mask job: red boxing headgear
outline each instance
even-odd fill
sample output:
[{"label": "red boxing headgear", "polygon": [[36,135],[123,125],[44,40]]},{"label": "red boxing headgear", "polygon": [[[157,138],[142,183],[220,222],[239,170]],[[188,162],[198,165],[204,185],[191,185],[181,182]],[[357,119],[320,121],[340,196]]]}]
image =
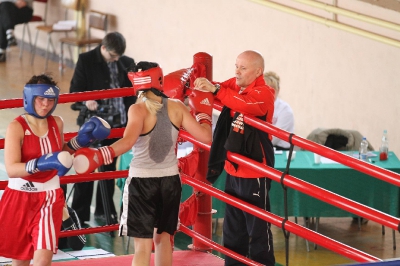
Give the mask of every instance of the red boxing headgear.
[{"label": "red boxing headgear", "polygon": [[137,94],[139,90],[140,91],[149,90],[153,88],[161,92],[163,91],[163,74],[162,70],[159,66],[153,67],[148,69],[140,68],[141,65],[145,65],[142,63],[148,63],[146,62],[139,62],[137,66],[137,72],[128,72],[128,77],[132,84],[134,89],[135,94]]}]

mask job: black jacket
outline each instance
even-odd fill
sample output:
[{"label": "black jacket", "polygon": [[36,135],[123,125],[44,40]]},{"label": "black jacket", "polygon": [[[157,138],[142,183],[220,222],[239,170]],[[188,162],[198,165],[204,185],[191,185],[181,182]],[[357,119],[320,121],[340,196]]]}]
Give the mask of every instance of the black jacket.
[{"label": "black jacket", "polygon": [[[236,119],[239,113],[235,113],[234,118],[230,117],[230,109],[224,106],[219,117],[214,131],[213,140],[210,151],[208,166],[207,179],[210,183],[214,183],[223,170],[226,158],[226,152],[229,151],[240,154],[256,161],[261,162],[265,159],[268,166],[273,167],[275,161],[272,143],[269,139],[268,133],[264,132],[246,124],[244,124],[244,134],[237,133],[233,130],[231,125],[233,120]],[[263,117],[257,117],[262,120],[265,120],[265,116]],[[231,162],[236,168],[238,164]]]},{"label": "black jacket", "polygon": [[219,116],[213,135],[213,140],[210,151],[208,165],[207,179],[210,183],[214,183],[222,172],[224,167],[226,156],[225,142],[229,134],[232,121],[232,117],[230,115],[230,109],[224,106]]},{"label": "black jacket", "polygon": [[[80,53],[74,72],[70,87],[70,93],[109,89],[110,87],[110,72],[107,63],[104,59],[100,51],[101,45],[92,50],[81,54]],[[135,63],[134,59],[126,56],[121,56],[117,62],[119,79],[119,83],[121,87],[133,87],[127,76],[127,71],[130,66]],[[136,96],[132,96],[128,97],[124,97],[125,110],[128,111],[130,105],[134,104],[136,100]]]}]

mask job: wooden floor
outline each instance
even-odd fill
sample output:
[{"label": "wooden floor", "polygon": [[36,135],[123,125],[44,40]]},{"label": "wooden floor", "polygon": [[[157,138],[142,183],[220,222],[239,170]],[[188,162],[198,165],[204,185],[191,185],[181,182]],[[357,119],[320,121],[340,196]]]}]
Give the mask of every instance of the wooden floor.
[{"label": "wooden floor", "polygon": [[[392,230],[387,228],[386,234],[382,236],[382,229],[380,225],[370,221],[362,225],[360,231],[351,218],[321,218],[319,226],[319,232],[343,243],[382,259],[387,259],[400,257],[400,247],[393,251]],[[2,99],[21,98],[23,86],[32,75],[44,72],[44,58],[36,55],[34,66],[30,66],[30,54],[25,51],[22,60],[18,59],[19,48],[13,48],[7,55],[7,63],[0,63],[0,94]],[[351,264],[355,262],[333,252],[320,247],[314,248],[310,242],[310,252],[306,248],[306,243],[304,239],[291,234],[289,241],[289,265],[294,266],[311,266]],[[118,255],[133,254],[133,242],[121,237],[112,237],[108,234],[95,234],[88,237],[88,245],[106,250]],[[65,132],[77,131],[76,120],[77,112],[70,110],[70,104],[62,104],[57,107],[55,114],[63,117],[65,124]],[[68,93],[73,69],[67,68],[63,76],[58,73],[58,62],[49,62],[49,70],[57,81],[62,93]],[[273,227],[275,255],[278,264],[285,265],[285,241],[281,229]],[[24,111],[20,108],[15,109],[0,110],[0,138],[4,137],[7,124],[18,115]],[[175,239],[176,250],[184,250],[191,243],[191,239],[179,232]],[[221,226],[222,218],[214,222],[214,226],[217,225],[213,239],[218,242],[222,242]],[[2,150],[0,156],[0,180],[7,179],[4,167]],[[114,199],[118,207],[121,194],[117,187]],[[96,220],[91,220],[89,224],[94,227],[98,224]],[[397,231],[396,237],[397,244],[400,245],[400,237]],[[303,225],[303,219],[299,217],[298,222]],[[289,219],[294,221],[293,216]]]}]

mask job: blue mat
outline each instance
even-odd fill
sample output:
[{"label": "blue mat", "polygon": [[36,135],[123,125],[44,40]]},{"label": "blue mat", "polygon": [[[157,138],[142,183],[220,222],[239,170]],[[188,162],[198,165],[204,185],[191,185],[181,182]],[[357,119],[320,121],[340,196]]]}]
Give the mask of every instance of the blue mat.
[{"label": "blue mat", "polygon": [[357,264],[346,264],[341,266],[344,266],[356,265],[358,266],[362,265],[369,266],[399,266],[400,264],[400,259],[396,259],[394,260],[387,260],[380,262],[361,263]]}]

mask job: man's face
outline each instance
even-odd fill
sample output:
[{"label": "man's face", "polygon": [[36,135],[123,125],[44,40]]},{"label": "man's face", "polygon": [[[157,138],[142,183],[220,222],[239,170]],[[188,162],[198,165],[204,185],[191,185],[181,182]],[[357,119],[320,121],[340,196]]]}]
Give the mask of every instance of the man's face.
[{"label": "man's face", "polygon": [[241,87],[244,88],[251,84],[260,74],[261,69],[257,65],[256,63],[252,57],[246,54],[241,54],[237,57],[235,67],[236,84]]},{"label": "man's face", "polygon": [[105,61],[108,62],[118,61],[120,57],[120,55],[116,54],[115,51],[110,51],[104,46],[102,46],[101,49],[102,54]]}]

